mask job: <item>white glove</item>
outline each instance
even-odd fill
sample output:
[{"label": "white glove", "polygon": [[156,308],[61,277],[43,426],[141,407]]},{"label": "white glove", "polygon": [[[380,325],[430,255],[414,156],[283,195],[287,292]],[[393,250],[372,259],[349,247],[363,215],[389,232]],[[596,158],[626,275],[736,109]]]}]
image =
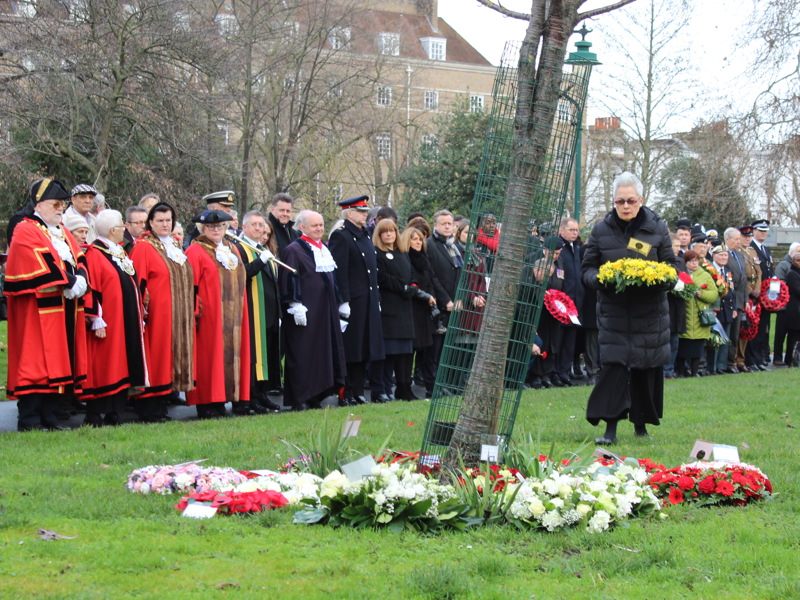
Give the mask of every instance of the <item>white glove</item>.
[{"label": "white glove", "polygon": [[339,314],[343,319],[347,319],[350,317],[351,313],[349,302],[345,302],[340,304],[338,308]]},{"label": "white glove", "polygon": [[307,307],[306,307],[300,303],[295,302],[290,305],[289,309],[287,309],[287,313],[293,315],[296,326],[307,326],[307,319],[306,315],[307,311]]},{"label": "white glove", "polygon": [[345,332],[347,328],[349,323],[346,321],[340,319],[340,328],[342,333],[344,333]]},{"label": "white glove", "polygon": [[85,278],[81,275],[77,275],[75,283],[71,287],[64,290],[63,293],[64,297],[68,299],[74,299],[79,297],[85,294],[88,289],[88,286]]},{"label": "white glove", "polygon": [[260,253],[259,258],[266,265],[268,261],[275,258],[274,254],[268,249],[265,249]]}]

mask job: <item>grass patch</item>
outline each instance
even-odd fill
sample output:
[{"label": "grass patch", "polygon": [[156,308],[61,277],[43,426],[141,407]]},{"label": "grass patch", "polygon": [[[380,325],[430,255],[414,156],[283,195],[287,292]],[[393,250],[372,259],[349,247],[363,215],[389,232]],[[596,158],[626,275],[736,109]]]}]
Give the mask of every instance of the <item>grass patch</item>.
[{"label": "grass patch", "polygon": [[[650,458],[672,466],[684,462],[696,438],[738,445],[742,460],[762,468],[771,478],[777,495],[770,501],[743,508],[670,508],[667,520],[634,520],[598,536],[576,530],[547,534],[500,527],[429,537],[408,533],[344,530],[291,524],[291,510],[244,516],[220,516],[204,522],[184,519],[172,508],[179,496],[137,496],[123,489],[128,474],[137,467],[206,458],[210,464],[240,468],[273,468],[290,457],[280,439],[303,441],[323,420],[319,411],[211,421],[193,421],[52,433],[38,432],[0,434],[0,598],[185,598],[193,595],[300,598],[615,598],[787,598],[800,596],[797,558],[800,547],[800,479],[797,468],[799,420],[795,412],[798,370],[667,381],[664,425],[651,429],[653,440],[634,438],[631,424],[620,425],[618,453]],[[558,450],[571,450],[597,432],[583,419],[588,387],[525,392],[519,414],[516,432],[540,433],[545,448],[555,441]],[[375,449],[391,431],[390,448],[418,449],[429,404],[397,402],[385,405],[358,407],[363,426],[351,445],[362,452]],[[37,537],[39,527],[76,539],[45,542]],[[328,417],[339,423],[345,412],[336,409]]]}]

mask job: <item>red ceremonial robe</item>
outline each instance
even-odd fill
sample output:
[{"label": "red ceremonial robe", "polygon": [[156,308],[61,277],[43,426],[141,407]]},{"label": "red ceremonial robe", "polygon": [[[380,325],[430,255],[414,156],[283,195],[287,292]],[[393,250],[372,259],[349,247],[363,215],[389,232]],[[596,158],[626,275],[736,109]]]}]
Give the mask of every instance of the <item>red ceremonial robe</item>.
[{"label": "red ceremonial robe", "polygon": [[14,399],[27,394],[40,393],[68,394],[79,393],[86,378],[86,334],[83,298],[68,300],[63,295],[64,289],[71,287],[77,275],[82,275],[90,286],[85,258],[74,238],[63,226],[59,227],[75,259],[74,265],[62,260],[52,242],[46,226],[37,216],[23,218],[15,229],[8,255],[4,291],[8,304],[8,359],[7,398]]},{"label": "red ceremonial robe", "polygon": [[239,260],[235,269],[229,270],[222,266],[216,258],[215,244],[202,235],[189,246],[186,252],[193,269],[201,311],[197,319],[196,331],[197,384],[195,389],[187,394],[187,405],[250,401],[250,348],[247,307],[245,296],[246,272],[241,258],[233,245],[226,241],[221,242],[230,247]]},{"label": "red ceremonial robe", "polygon": [[194,345],[194,327],[195,293],[192,267],[188,260],[179,265],[167,257],[162,242],[148,232],[135,246],[131,253],[136,273],[135,277],[146,308],[146,320],[144,332],[145,354],[150,385],[141,397],[151,397],[169,394],[172,390],[187,391],[193,388],[195,368]]},{"label": "red ceremonial robe", "polygon": [[87,249],[86,258],[92,277],[92,307],[85,310],[89,316],[96,316],[101,313],[106,326],[106,337],[98,338],[93,331],[87,332],[87,341],[89,366],[83,399],[93,399],[113,395],[131,387],[144,389],[148,384],[144,354],[143,331],[143,308],[134,277],[124,271],[121,265],[114,258],[105,242],[97,238]]}]

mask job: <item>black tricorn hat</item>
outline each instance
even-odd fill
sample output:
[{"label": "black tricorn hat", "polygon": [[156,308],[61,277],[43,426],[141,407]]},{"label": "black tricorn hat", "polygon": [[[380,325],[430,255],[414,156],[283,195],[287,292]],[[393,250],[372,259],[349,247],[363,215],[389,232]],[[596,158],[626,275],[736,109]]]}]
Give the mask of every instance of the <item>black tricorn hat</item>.
[{"label": "black tricorn hat", "polygon": [[233,220],[233,217],[229,214],[223,211],[214,209],[216,210],[206,210],[201,213],[192,219],[192,222],[200,224],[214,224]]},{"label": "black tricorn hat", "polygon": [[60,181],[47,178],[35,180],[29,187],[29,198],[35,204],[42,201],[55,199],[62,200],[67,200],[72,197]]}]

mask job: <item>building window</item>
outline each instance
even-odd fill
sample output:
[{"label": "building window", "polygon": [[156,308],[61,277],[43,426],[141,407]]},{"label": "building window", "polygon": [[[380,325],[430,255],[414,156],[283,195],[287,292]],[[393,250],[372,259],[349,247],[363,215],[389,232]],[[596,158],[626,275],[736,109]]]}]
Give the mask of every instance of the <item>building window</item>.
[{"label": "building window", "polygon": [[378,34],[377,41],[379,53],[383,55],[395,56],[399,56],[400,52],[400,33],[395,33],[383,32]]},{"label": "building window", "polygon": [[381,106],[391,106],[392,102],[392,88],[388,86],[379,86],[377,93],[377,104]]},{"label": "building window", "polygon": [[438,110],[438,91],[432,90],[426,90],[424,93],[424,108],[428,110]]},{"label": "building window", "polygon": [[346,50],[350,48],[351,32],[350,27],[333,27],[329,33],[328,40],[330,45],[333,50]]},{"label": "building window", "polygon": [[19,17],[26,18],[32,18],[36,16],[37,9],[36,4],[36,0],[20,0],[15,3],[15,10],[14,14]]},{"label": "building window", "polygon": [[423,48],[427,56],[430,60],[441,61],[446,61],[446,38],[420,38]]},{"label": "building window", "polygon": [[472,94],[470,97],[470,112],[479,112],[483,110],[484,106],[484,99],[483,95],[477,94]]},{"label": "building window", "polygon": [[381,133],[376,136],[376,143],[378,155],[381,158],[385,158],[387,159],[391,157],[391,138],[389,133]]},{"label": "building window", "polygon": [[426,152],[431,154],[438,155],[437,136],[433,134],[428,133],[422,135],[421,142],[421,146],[422,150]]},{"label": "building window", "polygon": [[215,20],[220,35],[224,37],[235,35],[238,31],[238,24],[235,15],[231,14],[216,14]]}]

